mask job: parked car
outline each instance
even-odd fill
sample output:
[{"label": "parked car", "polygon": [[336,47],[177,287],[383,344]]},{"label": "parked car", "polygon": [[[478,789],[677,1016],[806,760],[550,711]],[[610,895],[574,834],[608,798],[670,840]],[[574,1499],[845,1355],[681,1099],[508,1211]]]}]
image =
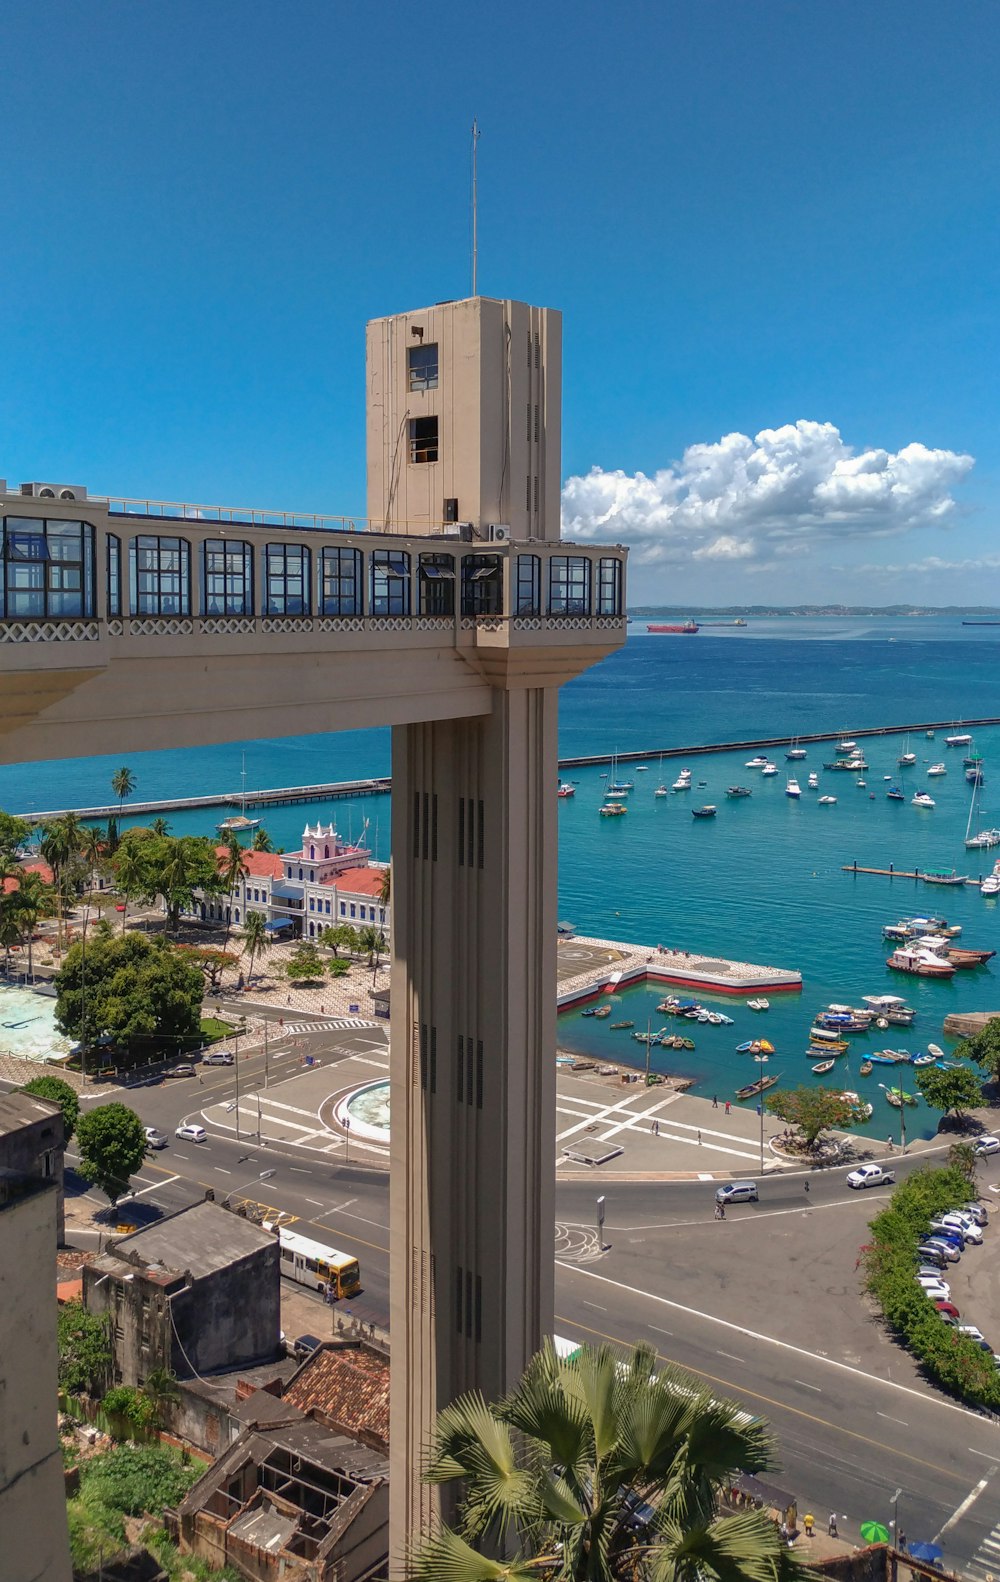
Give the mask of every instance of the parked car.
[{"label": "parked car", "polygon": [[164,1075],[169,1078],[175,1078],[190,1077],[195,1075],[195,1068],[193,1064],[186,1062],[165,1068]]},{"label": "parked car", "polygon": [[956,1322],[960,1319],[960,1311],[953,1303],[946,1299],[935,1299],[934,1305],[944,1316],[949,1318]]},{"label": "parked car", "polygon": [[967,1338],[971,1339],[985,1349],[992,1351],[992,1347],[987,1343],[985,1337],[977,1325],[963,1324],[958,1326],[958,1332]]},{"label": "parked car", "polygon": [[960,1250],[955,1243],[939,1236],[928,1237],[923,1246],[935,1248],[942,1252],[947,1262],[956,1263],[960,1260],[961,1255]]},{"label": "parked car", "polygon": [[941,1216],[938,1220],[932,1221],[932,1228],[941,1228],[949,1230],[958,1230],[966,1242],[970,1241],[976,1244],[981,1244],[983,1239],[982,1231],[979,1225],[957,1212],[952,1212]]},{"label": "parked car", "polygon": [[227,1051],[211,1051],[203,1057],[203,1064],[208,1065],[217,1065],[228,1066],[234,1064],[234,1057],[232,1053]]},{"label": "parked car", "polygon": [[942,1273],[943,1266],[943,1262],[936,1266],[930,1263],[922,1263],[916,1271],[918,1276],[927,1276],[933,1278],[940,1278]]},{"label": "parked car", "polygon": [[985,1226],[988,1221],[988,1213],[984,1206],[977,1202],[968,1202],[958,1212],[969,1217],[979,1226]]},{"label": "parked car", "polygon": [[950,1287],[947,1282],[941,1279],[932,1279],[928,1277],[917,1277],[917,1282],[925,1293],[933,1299],[949,1300],[950,1296]]},{"label": "parked car", "polygon": [[162,1149],[168,1146],[168,1137],[164,1132],[153,1126],[144,1127],[147,1146],[152,1149]]},{"label": "parked car", "polygon": [[916,1249],[923,1265],[924,1264],[936,1266],[940,1269],[944,1267],[947,1260],[941,1250],[928,1244],[922,1244]]},{"label": "parked car", "polygon": [[757,1184],[752,1181],[739,1181],[726,1184],[718,1188],[715,1195],[715,1202],[724,1205],[737,1202],[755,1202],[759,1201]]},{"label": "parked car", "polygon": [[940,1219],[931,1222],[929,1230],[934,1237],[948,1242],[960,1251],[965,1250],[965,1237],[961,1229],[955,1226],[944,1225]]},{"label": "parked car", "polygon": [[302,1334],[297,1337],[293,1344],[293,1354],[297,1360],[303,1361],[307,1358],[322,1345],[321,1339],[311,1334]]},{"label": "parked car", "polygon": [[863,1165],[847,1174],[846,1180],[849,1187],[857,1189],[880,1185],[895,1183],[895,1172],[887,1170],[877,1163]]},{"label": "parked car", "polygon": [[182,1140],[200,1143],[207,1140],[207,1133],[203,1127],[194,1123],[182,1123],[175,1129],[175,1137]]},{"label": "parked car", "polygon": [[977,1139],[974,1145],[974,1152],[979,1156],[1000,1153],[1000,1139],[992,1135],[984,1135]]}]

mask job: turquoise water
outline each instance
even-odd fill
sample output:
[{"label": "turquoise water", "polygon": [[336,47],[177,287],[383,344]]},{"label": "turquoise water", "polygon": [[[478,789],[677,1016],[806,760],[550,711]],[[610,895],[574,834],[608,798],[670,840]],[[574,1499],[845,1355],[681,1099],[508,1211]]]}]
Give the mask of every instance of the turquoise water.
[{"label": "turquoise water", "polygon": [[[560,803],[560,913],[584,933],[713,953],[802,971],[803,994],[774,997],[764,1016],[730,1006],[734,1028],[684,1027],[697,1042],[694,1055],[657,1050],[654,1058],[697,1077],[697,1091],[724,1096],[756,1074],[733,1047],[753,1034],[766,1035],[778,1047],[769,1069],[782,1074],[782,1084],[813,1079],[803,1052],[813,1012],[829,1001],[856,1003],[862,994],[899,993],[919,1009],[915,1028],[853,1038],[842,1082],[876,1102],[873,1132],[884,1136],[899,1123],[876,1086],[894,1067],[857,1078],[858,1054],[888,1041],[915,1050],[941,1036],[941,1020],[951,1010],[1000,1009],[996,964],[934,983],[888,971],[880,927],[910,913],[943,913],[963,926],[962,944],[1000,948],[1000,911],[973,888],[955,891],[841,871],[844,864],[990,871],[993,854],[965,854],[963,843],[970,799],[958,751],[915,734],[916,768],[896,771],[899,737],[863,742],[870,766],[865,790],[848,774],[821,774],[828,748],[814,747],[795,769],[804,791],[798,804],[784,796],[786,762],[774,752],[780,773],[769,781],[743,766],[750,752],[692,757],[693,790],[657,801],[658,747],[830,730],[832,736],[867,727],[1000,714],[1000,628],[965,628],[952,616],[924,619],[776,620],[685,638],[651,638],[637,622],[624,650],[564,688],[559,738],[562,754],[649,749],[648,773],[627,769],[635,785],[626,819],[599,818],[604,783],[597,768],[576,771],[577,795]],[[246,751],[248,785],[279,786],[386,773],[390,769],[388,732],[368,731],[129,756],[140,798],[238,788],[241,752]],[[108,801],[110,776],[121,760],[98,759],[0,769],[0,806],[17,810]],[[369,798],[264,810],[264,821],[277,846],[294,848],[306,820],[334,819],[343,834],[365,837],[382,859],[389,852],[389,798]],[[572,1012],[559,1025],[563,1045],[616,1058],[643,1051],[624,1034]],[[987,770],[978,824],[1000,824],[1000,726],[976,732]],[[933,812],[886,801],[884,774],[898,774],[908,797],[924,785],[938,802]],[[633,990],[619,1014],[644,1027],[663,991]],[[211,832],[220,814],[203,810],[169,816],[173,832]],[[804,780],[815,767],[838,805],[819,808]],[[933,1131],[936,1118],[922,1105],[905,1113],[909,1133]],[[693,820],[689,808],[711,800],[719,806],[716,820]],[[751,799],[726,802],[730,782],[753,786]],[[949,775],[927,781],[927,765],[942,759]],[[661,771],[669,786],[681,763],[669,758]],[[904,1066],[904,1086],[914,1089],[914,1071]]]}]

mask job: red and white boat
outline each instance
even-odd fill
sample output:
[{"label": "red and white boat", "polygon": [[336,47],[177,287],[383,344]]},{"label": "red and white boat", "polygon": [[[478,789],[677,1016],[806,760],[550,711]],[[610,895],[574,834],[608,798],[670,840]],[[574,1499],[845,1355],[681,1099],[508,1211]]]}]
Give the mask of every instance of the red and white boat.
[{"label": "red and white boat", "polygon": [[895,950],[886,962],[887,966],[896,970],[922,976],[942,978],[949,978],[954,975],[956,968],[951,962],[943,960],[928,950],[909,945]]}]

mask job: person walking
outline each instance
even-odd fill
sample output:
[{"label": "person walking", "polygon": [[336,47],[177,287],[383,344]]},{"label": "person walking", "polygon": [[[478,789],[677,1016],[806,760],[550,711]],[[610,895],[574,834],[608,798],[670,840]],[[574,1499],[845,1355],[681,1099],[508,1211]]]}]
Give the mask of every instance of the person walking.
[{"label": "person walking", "polygon": [[697,1142],[699,1146],[702,1144],[702,1136],[700,1128],[697,1133]]},{"label": "person walking", "polygon": [[729,1116],[731,1112],[731,1101],[726,1100],[725,1105],[725,1115]]},{"label": "person walking", "polygon": [[712,1104],[712,1109],[718,1109],[719,1105],[717,1095],[713,1095]]},{"label": "person walking", "polygon": [[894,1144],[891,1136],[887,1138],[886,1143],[888,1152],[891,1153],[894,1151]]},{"label": "person walking", "polygon": [[804,1182],[804,1191],[807,1196],[810,1191],[810,1184],[807,1178]]},{"label": "person walking", "polygon": [[835,1513],[831,1511],[828,1522],[828,1536],[835,1538],[838,1536],[837,1525],[837,1518]]}]

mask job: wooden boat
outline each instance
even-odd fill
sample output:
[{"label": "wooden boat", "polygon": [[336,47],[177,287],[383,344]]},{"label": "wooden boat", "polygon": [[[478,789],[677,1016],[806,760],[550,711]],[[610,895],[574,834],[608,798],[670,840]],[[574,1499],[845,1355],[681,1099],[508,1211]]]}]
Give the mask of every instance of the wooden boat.
[{"label": "wooden boat", "polygon": [[929,1053],[915,1055],[912,1060],[913,1066],[920,1068],[935,1064],[935,1056]]},{"label": "wooden boat", "polygon": [[692,816],[696,818],[707,819],[716,817],[717,810],[715,805],[705,805],[701,807],[692,809]]},{"label": "wooden boat", "polygon": [[831,1059],[830,1060],[822,1061],[812,1066],[812,1070],[814,1074],[821,1075],[826,1074],[834,1068],[835,1061]]},{"label": "wooden boat", "polygon": [[766,998],[758,997],[747,1001],[747,1008],[759,1012],[769,1010],[769,1002]]},{"label": "wooden boat", "polygon": [[810,1030],[809,1037],[811,1043],[818,1044],[826,1047],[844,1050],[849,1048],[848,1041],[838,1037],[837,1032],[831,1029],[814,1025]]},{"label": "wooden boat", "polygon": [[859,1068],[859,1074],[862,1076],[866,1076],[870,1075],[873,1069],[873,1063],[871,1059],[865,1059],[861,1064]]},{"label": "wooden boat", "polygon": [[761,1078],[736,1090],[736,1099],[742,1101],[757,1096],[776,1084],[779,1080],[779,1075],[768,1075]]},{"label": "wooden boat", "polygon": [[914,1095],[898,1089],[886,1089],[886,1099],[893,1107],[900,1108],[904,1105],[916,1105],[918,1099]]},{"label": "wooden boat", "polygon": [[945,952],[946,958],[958,968],[972,968],[984,964],[996,955],[996,951],[977,950],[948,946]]},{"label": "wooden boat", "polygon": [[634,1027],[634,1021],[630,1020],[623,1020],[611,1024],[611,1030],[622,1030]]},{"label": "wooden boat", "polygon": [[886,1051],[874,1053],[869,1057],[874,1064],[883,1065],[894,1065],[900,1063],[905,1063],[908,1057],[903,1054],[887,1050]]},{"label": "wooden boat", "polygon": [[899,948],[886,961],[886,965],[895,970],[928,977],[949,978],[954,975],[956,968],[953,963],[936,958],[928,951],[922,951],[915,948]]},{"label": "wooden boat", "polygon": [[938,1044],[928,1041],[927,1048],[928,1053],[934,1058],[939,1060],[945,1058],[943,1049]]},{"label": "wooden boat", "polygon": [[617,801],[610,801],[601,806],[598,813],[603,817],[619,817],[625,815],[628,810],[624,803]]},{"label": "wooden boat", "polygon": [[581,1012],[582,1017],[594,1017],[597,1013],[597,1007],[586,1007]]},{"label": "wooden boat", "polygon": [[609,1005],[603,1005],[603,1006],[596,1008],[594,1012],[595,1017],[602,1019],[608,1017],[611,1013],[612,1007]]}]

